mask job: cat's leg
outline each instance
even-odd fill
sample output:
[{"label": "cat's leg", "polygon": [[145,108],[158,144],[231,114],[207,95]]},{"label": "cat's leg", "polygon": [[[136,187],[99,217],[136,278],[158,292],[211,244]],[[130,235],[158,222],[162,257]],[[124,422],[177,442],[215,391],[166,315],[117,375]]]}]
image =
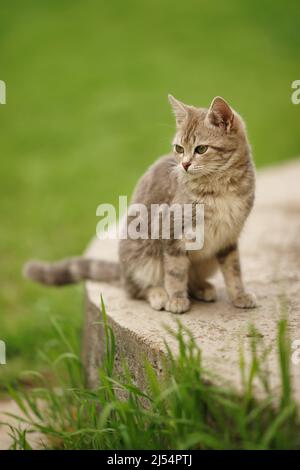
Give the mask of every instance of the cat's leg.
[{"label": "cat's leg", "polygon": [[151,307],[155,310],[160,310],[164,309],[168,299],[168,296],[163,286],[164,281],[163,270],[163,263],[162,259],[155,257],[144,257],[140,256],[139,258],[135,259],[127,265],[121,270],[123,285],[128,295],[133,298],[147,300]]},{"label": "cat's leg", "polygon": [[191,296],[196,299],[207,302],[211,302],[216,301],[217,297],[216,289],[212,283],[206,279],[210,277],[216,272],[218,265],[217,261],[214,259],[208,259],[206,260],[197,260],[191,263],[189,274],[189,291]]},{"label": "cat's leg", "polygon": [[165,306],[165,310],[175,313],[183,313],[190,309],[190,301],[188,297],[188,280],[189,260],[186,254],[181,251],[175,254],[177,255],[166,252],[164,255],[164,283],[166,291],[168,295],[168,300]]},{"label": "cat's leg", "polygon": [[257,306],[256,299],[254,295],[245,291],[243,284],[240,265],[239,254],[237,244],[234,244],[221,251],[217,254],[217,258],[219,262],[222,271],[226,286],[229,297],[234,306],[241,308],[253,308]]}]

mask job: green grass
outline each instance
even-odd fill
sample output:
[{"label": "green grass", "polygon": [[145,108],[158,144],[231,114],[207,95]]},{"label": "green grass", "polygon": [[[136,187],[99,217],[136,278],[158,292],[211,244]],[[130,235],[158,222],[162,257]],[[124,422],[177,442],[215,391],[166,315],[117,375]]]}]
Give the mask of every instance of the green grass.
[{"label": "green grass", "polygon": [[[201,352],[195,343],[193,335],[178,322],[178,330],[172,332],[177,341],[179,354],[175,357],[167,346],[167,354],[163,363],[162,375],[159,379],[151,364],[145,359],[146,388],[142,390],[135,384],[124,358],[121,372],[117,373],[114,368],[115,354],[115,341],[113,331],[107,323],[105,309],[102,303],[103,318],[101,322],[104,326],[106,350],[102,366],[99,370],[100,387],[92,392],[82,387],[82,368],[75,349],[70,345],[61,329],[56,324],[56,332],[68,349],[66,353],[57,357],[54,362],[49,361],[54,370],[64,362],[69,377],[67,382],[61,382],[61,366],[59,370],[60,388],[46,386],[44,376],[38,377],[40,385],[29,393],[25,391],[17,393],[12,389],[12,394],[25,415],[24,420],[30,424],[30,431],[21,431],[18,425],[9,430],[14,439],[13,449],[29,449],[28,432],[38,431],[43,434],[47,448],[72,449],[248,449],[300,449],[300,420],[292,394],[289,366],[290,359],[286,320],[278,322],[278,357],[282,378],[279,395],[275,398],[270,391],[270,371],[266,372],[268,353],[259,332],[252,327],[249,333],[251,344],[251,359],[246,363],[242,350],[240,365],[243,389],[240,394],[227,387],[213,385],[212,376],[202,365]],[[259,384],[264,391],[259,401],[255,397],[254,384]]]},{"label": "green grass", "polygon": [[21,265],[30,257],[53,259],[82,252],[96,229],[96,206],[103,202],[116,203],[119,195],[130,194],[137,179],[157,156],[169,150],[174,124],[166,97],[169,92],[189,103],[208,105],[214,95],[222,95],[246,118],[257,166],[279,162],[298,155],[300,146],[299,119],[300,108],[291,104],[291,82],[298,78],[300,41],[298,20],[300,9],[299,1],[278,2],[273,0],[217,2],[166,0],[116,0],[112,1],[44,0],[14,1],[2,0],[0,24],[0,79],[7,83],[7,105],[0,106],[1,152],[0,187],[1,213],[0,246],[1,265],[0,280],[0,338],[7,343],[8,365],[0,368],[0,387],[14,380],[22,369],[41,365],[37,351],[45,345],[51,346],[51,335],[48,326],[48,315],[55,315],[79,334],[82,309],[81,288],[50,291],[24,281],[21,276]]}]

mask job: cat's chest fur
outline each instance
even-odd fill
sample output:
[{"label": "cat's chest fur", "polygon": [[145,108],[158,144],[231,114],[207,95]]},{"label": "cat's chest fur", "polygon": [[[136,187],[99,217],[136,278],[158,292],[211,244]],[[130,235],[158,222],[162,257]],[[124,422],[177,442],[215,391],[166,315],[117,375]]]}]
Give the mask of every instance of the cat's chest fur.
[{"label": "cat's chest fur", "polygon": [[236,241],[241,231],[248,214],[248,206],[247,201],[235,192],[229,191],[219,194],[210,194],[200,197],[198,203],[204,204],[204,244],[201,250],[189,253],[192,258],[195,257],[208,258],[213,256],[219,251],[225,248]]}]

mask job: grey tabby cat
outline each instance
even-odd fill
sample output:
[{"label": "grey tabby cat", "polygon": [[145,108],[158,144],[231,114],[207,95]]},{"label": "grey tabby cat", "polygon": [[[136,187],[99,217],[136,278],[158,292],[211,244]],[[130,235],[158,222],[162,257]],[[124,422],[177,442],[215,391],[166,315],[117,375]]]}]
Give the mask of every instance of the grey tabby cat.
[{"label": "grey tabby cat", "polygon": [[255,186],[255,175],[251,152],[244,123],[241,117],[220,97],[214,98],[209,109],[199,108],[184,104],[170,95],[168,96],[176,118],[176,132],[173,143],[174,147],[172,154],[164,156],[151,166],[140,180],[133,195],[132,202],[144,204],[150,210],[151,204],[204,204],[204,217],[205,227],[203,248],[200,250],[186,251],[185,240],[172,237],[168,240],[156,239],[124,239],[119,242],[119,264],[105,261],[80,258],[74,258],[52,263],[32,261],[25,266],[25,275],[33,280],[50,285],[62,285],[77,282],[84,279],[99,281],[112,281],[120,278],[128,294],[135,298],[147,300],[153,309],[181,313],[189,310],[191,297],[207,302],[216,301],[216,292],[214,287],[208,280],[215,272],[219,266],[223,274],[229,297],[234,306],[242,308],[252,308],[256,306],[255,296],[245,291],[242,280],[238,247],[238,239],[245,222],[253,205]]}]

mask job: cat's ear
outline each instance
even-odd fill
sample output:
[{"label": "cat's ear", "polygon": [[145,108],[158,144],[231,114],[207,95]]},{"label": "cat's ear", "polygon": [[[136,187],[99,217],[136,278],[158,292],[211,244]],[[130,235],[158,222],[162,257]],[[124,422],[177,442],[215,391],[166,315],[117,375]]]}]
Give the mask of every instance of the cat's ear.
[{"label": "cat's ear", "polygon": [[231,108],[223,98],[219,97],[215,97],[212,102],[209,109],[206,120],[207,119],[210,124],[219,127],[223,127],[221,128],[225,129],[228,133],[232,127],[234,119],[234,114]]},{"label": "cat's ear", "polygon": [[188,114],[188,111],[189,107],[180,101],[175,98],[170,94],[168,96],[169,103],[170,103],[174,113],[176,119],[176,123],[177,125],[181,125],[182,123],[186,118]]}]

